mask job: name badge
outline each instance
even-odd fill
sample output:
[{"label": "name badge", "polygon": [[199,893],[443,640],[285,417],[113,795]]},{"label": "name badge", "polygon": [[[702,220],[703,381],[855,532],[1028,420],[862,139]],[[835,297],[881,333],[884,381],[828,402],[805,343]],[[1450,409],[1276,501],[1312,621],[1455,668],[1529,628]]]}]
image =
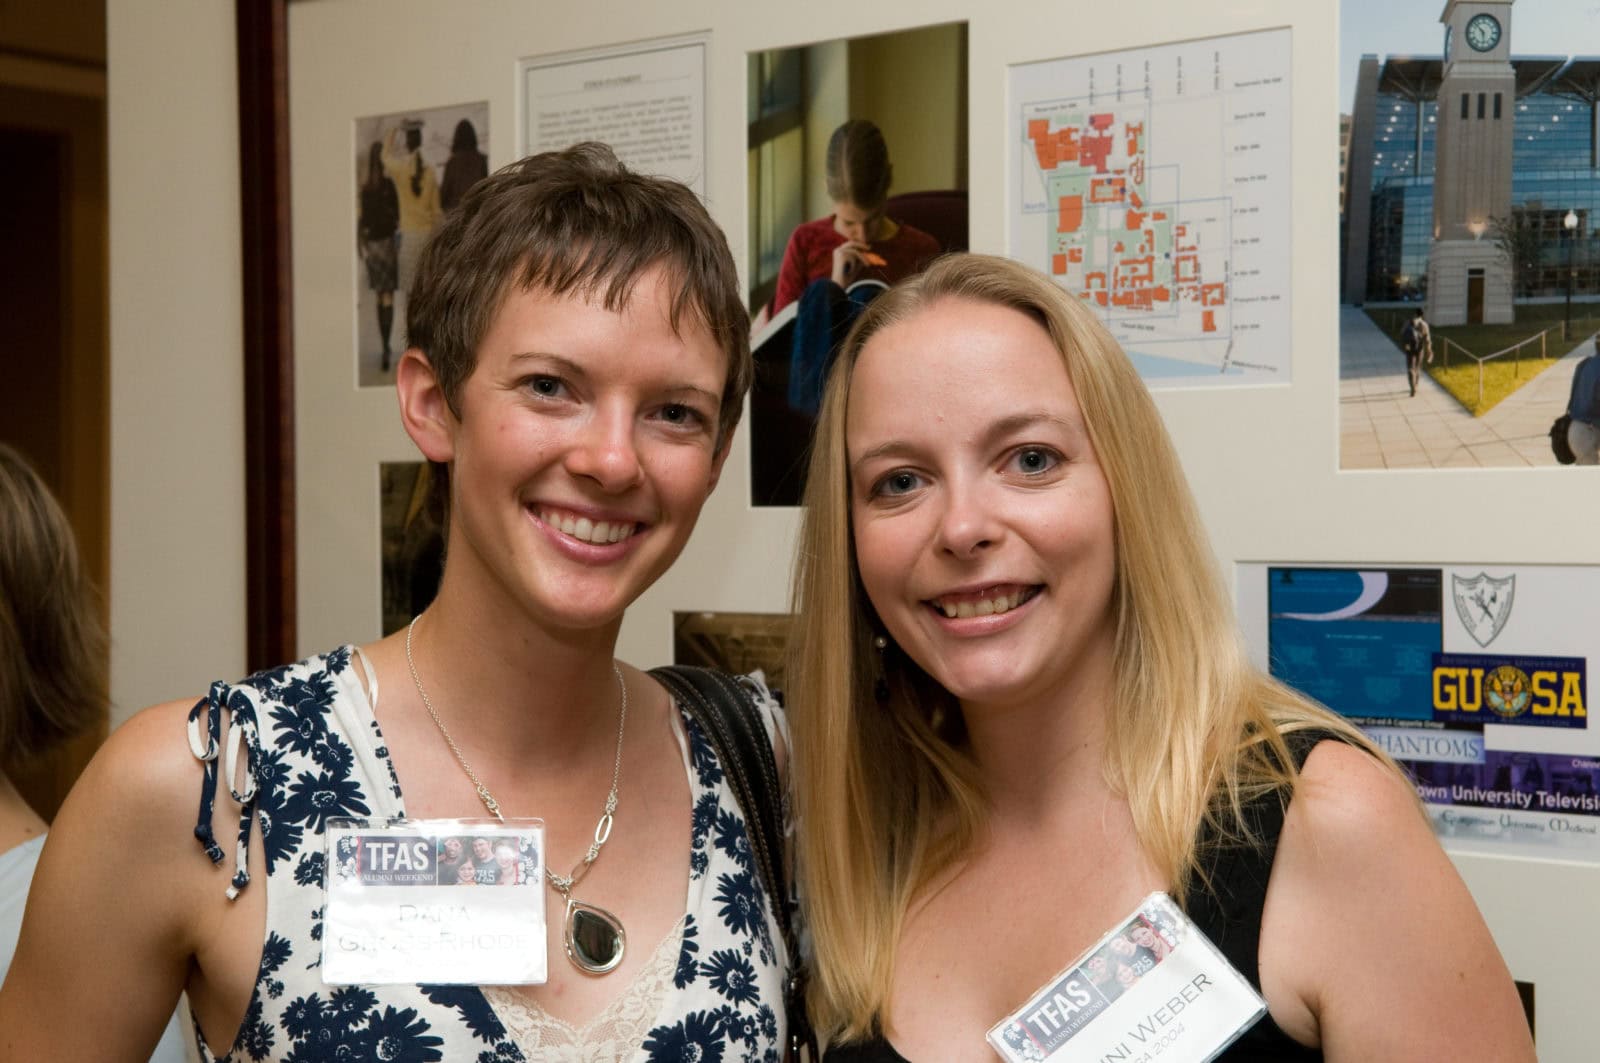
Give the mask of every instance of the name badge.
[{"label": "name badge", "polygon": [[1165,894],[1153,893],[1130,916],[987,1033],[987,1040],[1005,1060],[1068,1063],[1202,1063],[1213,1059],[1266,1013],[1265,1001]]},{"label": "name badge", "polygon": [[544,825],[542,820],[329,820],[325,836],[322,977],[327,984],[541,984],[548,978],[544,874]]}]

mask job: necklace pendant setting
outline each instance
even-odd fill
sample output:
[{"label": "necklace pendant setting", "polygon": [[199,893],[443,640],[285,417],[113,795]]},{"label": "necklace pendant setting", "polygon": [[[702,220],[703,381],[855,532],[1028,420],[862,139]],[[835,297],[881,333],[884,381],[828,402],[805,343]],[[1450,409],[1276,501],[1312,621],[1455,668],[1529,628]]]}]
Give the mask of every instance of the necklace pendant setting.
[{"label": "necklace pendant setting", "polygon": [[608,910],[575,899],[567,895],[564,925],[564,947],[569,960],[580,970],[587,974],[602,975],[614,970],[622,961],[626,947],[626,935],[620,920]]},{"label": "necklace pendant setting", "polygon": [[[568,875],[563,876],[546,866],[544,874],[550,886],[566,900],[564,943],[569,962],[588,975],[603,975],[617,968],[627,947],[625,933],[619,918],[605,909],[574,900],[570,891],[587,873],[611,834],[618,803],[623,738],[628,706],[628,686],[619,667],[613,659],[611,669],[619,690],[619,717],[611,785],[589,849]],[[407,626],[404,647],[407,667],[420,700],[451,752],[472,784],[485,807],[498,821],[506,820],[497,801],[473,769],[436,710],[422,682],[414,660],[412,642],[420,614]]]}]

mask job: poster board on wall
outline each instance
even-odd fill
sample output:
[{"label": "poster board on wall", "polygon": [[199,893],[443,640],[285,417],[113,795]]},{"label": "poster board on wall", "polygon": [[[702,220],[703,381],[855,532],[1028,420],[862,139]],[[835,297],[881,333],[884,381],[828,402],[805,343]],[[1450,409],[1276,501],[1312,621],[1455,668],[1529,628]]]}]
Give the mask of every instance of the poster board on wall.
[{"label": "poster board on wall", "polygon": [[1040,271],[1095,310],[1151,388],[1228,387],[1291,383],[1292,207],[1289,130],[1292,118],[1291,29],[1275,29],[1016,65],[1008,69],[1007,251]]},{"label": "poster board on wall", "polygon": [[354,353],[360,386],[392,388],[403,332],[398,336],[393,325],[404,320],[405,302],[423,247],[443,216],[487,170],[487,103],[423,108],[403,113],[356,117],[354,121],[354,154],[352,170],[357,206],[356,225],[358,272],[355,295]]},{"label": "poster board on wall", "polygon": [[678,39],[662,40],[525,59],[519,63],[521,120],[518,155],[561,149],[584,140],[598,140],[610,145],[624,163],[637,171],[678,179],[704,198],[707,193],[708,141],[706,122],[706,56],[709,40],[704,34]]},{"label": "poster board on wall", "polygon": [[1357,724],[1410,774],[1441,842],[1452,852],[1517,857],[1546,857],[1600,865],[1600,728],[1590,728],[1589,661],[1600,658],[1600,567],[1527,565],[1337,566],[1314,564],[1240,565],[1240,603],[1254,658],[1275,676]]},{"label": "poster board on wall", "polygon": [[[745,433],[749,440],[752,505],[792,507],[799,505],[832,340],[879,294],[922,269],[939,254],[967,250],[965,24],[959,22],[753,52],[749,55],[747,276],[754,369]],[[840,210],[849,212],[874,257],[835,257],[853,227],[841,220]],[[831,298],[835,282],[850,298]]]},{"label": "poster board on wall", "polygon": [[1577,364],[1589,352],[1600,321],[1600,175],[1593,170],[1593,86],[1600,36],[1593,28],[1595,11],[1585,0],[1394,5],[1375,0],[1341,0],[1339,70],[1341,273],[1339,278],[1340,466],[1345,469],[1552,468],[1558,464],[1549,437],[1552,420],[1565,409]]}]

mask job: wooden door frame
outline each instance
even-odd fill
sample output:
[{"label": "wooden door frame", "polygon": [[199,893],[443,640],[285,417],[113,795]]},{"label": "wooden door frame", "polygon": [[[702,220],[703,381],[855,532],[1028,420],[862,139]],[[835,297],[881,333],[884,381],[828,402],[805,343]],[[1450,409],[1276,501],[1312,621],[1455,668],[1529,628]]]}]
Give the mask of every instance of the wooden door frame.
[{"label": "wooden door frame", "polygon": [[243,291],[247,620],[246,664],[251,671],[296,659],[296,555],[294,383],[289,167],[287,0],[236,0]]},{"label": "wooden door frame", "polygon": [[[74,531],[84,575],[102,594],[98,603],[100,623],[107,623],[105,589],[109,587],[109,401],[107,333],[107,182],[105,81],[103,71],[40,59],[30,68],[37,76],[32,82],[8,81],[0,85],[0,114],[9,125],[62,139],[59,300],[62,310],[58,367],[60,402],[51,413],[58,418],[56,472],[49,485]],[[109,731],[109,706],[103,706],[99,719],[85,732],[10,766],[6,773],[28,805],[49,822]],[[110,662],[99,661],[102,676]]]}]

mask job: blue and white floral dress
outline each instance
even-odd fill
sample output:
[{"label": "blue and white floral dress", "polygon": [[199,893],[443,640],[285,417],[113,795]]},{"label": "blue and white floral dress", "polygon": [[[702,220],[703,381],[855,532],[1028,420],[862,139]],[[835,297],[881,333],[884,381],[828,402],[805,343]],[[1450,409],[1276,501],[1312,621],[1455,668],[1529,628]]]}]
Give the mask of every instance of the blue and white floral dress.
[{"label": "blue and white floral dress", "polygon": [[[683,713],[681,733],[693,805],[687,911],[638,977],[597,1021],[574,1030],[504,989],[429,985],[329,986],[320,977],[325,824],[337,817],[399,818],[405,815],[400,786],[372,708],[354,668],[365,659],[345,648],[253,676],[236,685],[217,683],[190,713],[190,746],[207,762],[196,835],[214,863],[226,858],[210,828],[220,765],[224,779],[244,777],[232,892],[249,887],[248,838],[253,826],[261,829],[266,863],[267,923],[260,969],[237,1041],[222,1060],[233,1063],[381,1060],[395,1063],[626,1060],[643,1063],[697,1059],[706,1063],[777,1063],[785,1034],[782,991],[789,961],[749,847],[743,816],[709,742],[693,720]],[[781,709],[768,695],[759,699],[772,734],[785,728]],[[196,1025],[194,1035],[201,1061],[215,1061]],[[227,769],[240,757],[248,758],[247,773],[230,775]]]}]

